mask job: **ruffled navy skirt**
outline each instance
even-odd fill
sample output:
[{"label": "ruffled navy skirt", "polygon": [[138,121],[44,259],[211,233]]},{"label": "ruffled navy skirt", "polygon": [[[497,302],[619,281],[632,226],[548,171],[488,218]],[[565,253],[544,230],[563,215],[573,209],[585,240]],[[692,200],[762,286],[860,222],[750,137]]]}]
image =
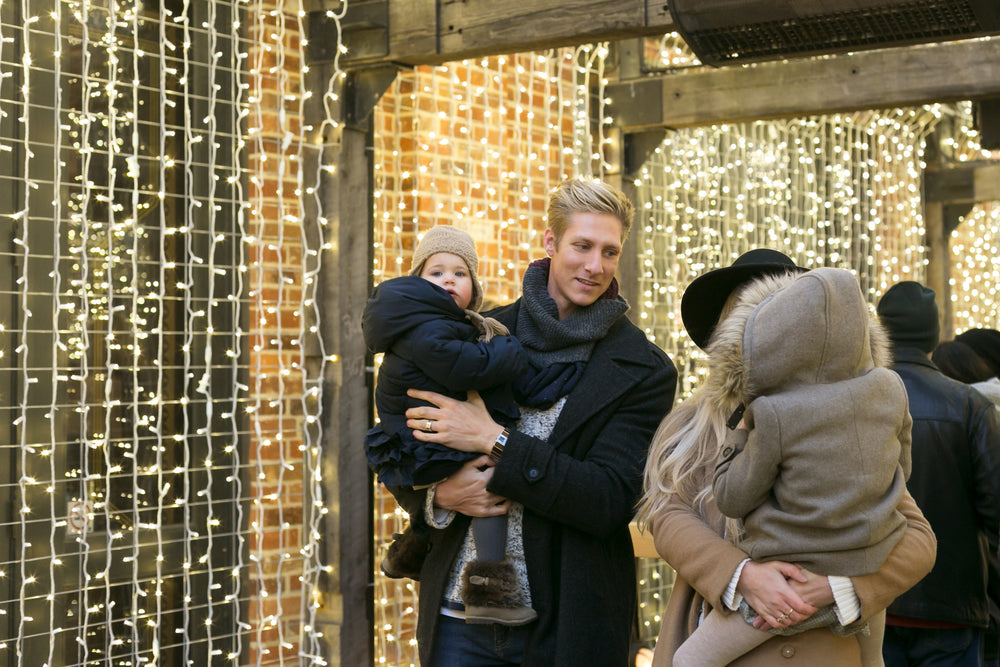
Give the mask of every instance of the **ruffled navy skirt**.
[{"label": "ruffled navy skirt", "polygon": [[438,482],[457,471],[467,462],[479,456],[479,454],[455,450],[436,443],[423,442],[414,438],[410,429],[404,429],[398,433],[386,434],[378,424],[367,433],[365,441],[365,449],[369,467],[375,472],[379,481],[387,486],[423,486]]}]

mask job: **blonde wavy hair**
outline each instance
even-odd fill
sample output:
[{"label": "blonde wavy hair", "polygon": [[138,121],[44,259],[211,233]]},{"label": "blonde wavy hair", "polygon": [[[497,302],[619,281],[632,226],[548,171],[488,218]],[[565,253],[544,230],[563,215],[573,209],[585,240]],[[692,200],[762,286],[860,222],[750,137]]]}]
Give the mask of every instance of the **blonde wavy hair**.
[{"label": "blonde wavy hair", "polygon": [[[733,367],[741,364],[727,363],[726,355],[740,356],[742,347],[742,327],[725,326],[720,324],[732,316],[735,322],[745,318],[761,300],[795,278],[793,273],[760,276],[733,290],[726,302],[719,317],[719,323],[708,344],[709,374],[701,388],[671,411],[661,423],[653,437],[644,474],[643,494],[638,504],[636,520],[641,529],[646,530],[651,520],[664,509],[672,497],[676,496],[705,518],[705,502],[712,497],[712,479],[719,450],[726,434],[726,422],[747,394],[746,379],[742,374],[732,372]],[[725,535],[735,542],[743,530],[738,519],[726,518]]]},{"label": "blonde wavy hair", "polygon": [[606,214],[616,218],[622,223],[621,242],[624,243],[629,234],[634,215],[634,207],[626,195],[616,188],[601,181],[575,177],[562,182],[550,195],[547,211],[547,225],[551,228],[558,245],[569,224],[570,216],[574,213],[593,213]]},{"label": "blonde wavy hair", "polygon": [[[653,437],[644,474],[643,494],[638,504],[637,523],[644,531],[652,518],[664,510],[671,497],[676,496],[704,516],[704,503],[712,494],[711,480],[720,446],[725,436],[726,420],[737,405],[721,406],[709,396],[710,392],[703,389],[698,391],[673,409],[661,423]],[[729,534],[738,533],[738,524],[726,527]]]}]

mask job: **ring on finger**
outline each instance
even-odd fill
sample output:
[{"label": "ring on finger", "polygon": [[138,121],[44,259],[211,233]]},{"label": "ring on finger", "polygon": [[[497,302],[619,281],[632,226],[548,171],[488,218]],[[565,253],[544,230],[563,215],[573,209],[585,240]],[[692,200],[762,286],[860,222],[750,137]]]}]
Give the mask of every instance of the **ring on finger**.
[{"label": "ring on finger", "polygon": [[780,623],[786,622],[785,621],[789,618],[788,614],[784,613],[782,613],[776,617],[776,620]]},{"label": "ring on finger", "polygon": [[433,432],[433,421],[429,419],[424,420],[424,425],[423,430],[426,432]]}]

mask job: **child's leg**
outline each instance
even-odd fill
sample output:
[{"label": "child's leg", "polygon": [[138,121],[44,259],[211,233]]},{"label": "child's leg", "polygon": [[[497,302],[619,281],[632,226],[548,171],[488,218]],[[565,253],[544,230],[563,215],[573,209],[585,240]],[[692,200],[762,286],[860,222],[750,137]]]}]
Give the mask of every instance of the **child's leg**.
[{"label": "child's leg", "polygon": [[486,562],[499,562],[505,560],[507,535],[507,515],[502,516],[474,518],[471,523],[473,538],[475,543],[478,561]]},{"label": "child's leg", "polygon": [[744,620],[738,612],[726,615],[714,610],[706,616],[697,629],[676,651],[673,660],[674,667],[723,667],[771,638],[769,633],[755,628]]},{"label": "child's leg", "polygon": [[527,605],[513,564],[506,559],[507,521],[505,516],[472,519],[472,534],[476,548],[477,558],[466,566],[463,577],[462,597],[466,607],[466,623],[496,623],[512,626],[522,625],[537,619],[537,613]]},{"label": "child's leg", "polygon": [[870,635],[866,636],[860,634],[856,635],[860,646],[862,667],[884,667],[882,647],[885,629],[885,610],[870,618],[868,622]]}]

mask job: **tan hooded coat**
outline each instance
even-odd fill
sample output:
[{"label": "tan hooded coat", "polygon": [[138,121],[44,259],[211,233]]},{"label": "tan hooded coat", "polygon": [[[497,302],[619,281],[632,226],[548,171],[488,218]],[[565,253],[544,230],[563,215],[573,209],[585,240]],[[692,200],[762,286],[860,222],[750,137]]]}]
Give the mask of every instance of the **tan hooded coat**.
[{"label": "tan hooded coat", "polygon": [[845,269],[823,268],[800,274],[760,301],[758,290],[742,295],[738,306],[719,326],[709,350],[714,374],[727,379],[729,387],[747,407],[744,417],[747,429],[732,430],[720,454],[713,485],[717,507],[726,515],[743,520],[746,536],[738,545],[756,561],[777,560],[796,563],[818,574],[852,576],[876,572],[905,529],[905,521],[897,509],[910,469],[910,420],[905,389],[898,375],[884,367],[889,363],[887,337],[868,309],[855,277]]},{"label": "tan hooded coat", "polygon": [[[747,557],[747,553],[723,538],[725,520],[711,494],[695,508],[676,495],[648,522],[657,551],[675,569],[677,576],[662,621],[653,664],[657,667],[669,667],[675,650],[697,627],[700,614],[714,608],[723,608],[721,599],[739,563]],[[897,508],[907,524],[904,533],[876,573],[852,577],[853,586],[861,604],[861,617],[864,621],[886,608],[891,601],[912,586],[930,571],[935,560],[936,542],[930,527],[910,495],[904,490]],[[741,667],[777,665],[861,665],[857,638],[836,636],[824,627],[788,637],[773,637],[732,664]],[[742,375],[723,375],[713,372],[705,384],[705,400],[720,406],[733,406],[746,387]],[[758,304],[779,288],[795,280],[795,276],[761,278],[745,288],[742,296]],[[888,361],[886,339],[880,330],[874,331],[872,355],[876,366],[883,367]],[[705,487],[712,484],[713,470],[707,467],[701,473]]]}]

